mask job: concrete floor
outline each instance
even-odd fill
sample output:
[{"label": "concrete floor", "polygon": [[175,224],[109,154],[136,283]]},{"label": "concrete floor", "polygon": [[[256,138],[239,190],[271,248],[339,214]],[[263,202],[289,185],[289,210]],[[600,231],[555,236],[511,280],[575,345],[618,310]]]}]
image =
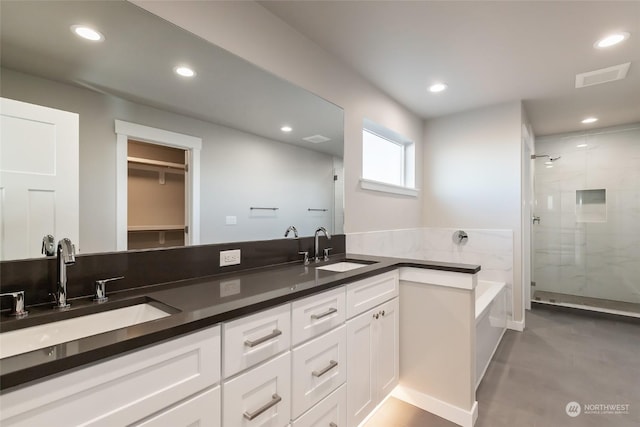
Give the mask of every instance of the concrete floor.
[{"label": "concrete floor", "polygon": [[[640,426],[640,322],[595,317],[584,311],[560,311],[554,308],[536,307],[526,315],[526,328],[524,332],[507,331],[475,396],[480,407],[476,427],[636,427]],[[456,425],[434,415],[392,398],[367,422],[366,427],[452,427]],[[584,405],[613,404],[628,405],[628,412],[619,414],[584,413]],[[567,416],[566,405],[573,401],[580,403],[583,412],[575,417]]]}]

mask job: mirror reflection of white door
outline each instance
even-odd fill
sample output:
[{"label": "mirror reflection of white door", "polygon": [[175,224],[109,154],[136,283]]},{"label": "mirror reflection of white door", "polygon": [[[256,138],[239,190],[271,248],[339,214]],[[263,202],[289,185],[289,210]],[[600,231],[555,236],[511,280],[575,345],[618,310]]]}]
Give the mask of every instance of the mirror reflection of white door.
[{"label": "mirror reflection of white door", "polygon": [[0,98],[0,260],[30,258],[40,256],[43,235],[51,234],[58,240],[65,237],[70,238],[78,247],[79,231],[79,119],[78,114],[13,100]]}]

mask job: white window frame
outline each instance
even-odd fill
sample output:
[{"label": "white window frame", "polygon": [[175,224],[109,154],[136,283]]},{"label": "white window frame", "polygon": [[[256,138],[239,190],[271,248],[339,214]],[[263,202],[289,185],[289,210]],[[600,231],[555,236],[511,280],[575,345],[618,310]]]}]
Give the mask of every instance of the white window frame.
[{"label": "white window frame", "polygon": [[[363,176],[360,179],[360,185],[362,189],[417,197],[419,189],[415,188],[415,143],[409,139],[368,119],[364,119],[363,126],[363,134],[366,132],[373,134],[390,142],[399,145],[403,147],[401,168],[403,175],[403,185],[397,185],[385,182],[369,179]],[[363,143],[363,171],[364,169],[364,141]]]}]

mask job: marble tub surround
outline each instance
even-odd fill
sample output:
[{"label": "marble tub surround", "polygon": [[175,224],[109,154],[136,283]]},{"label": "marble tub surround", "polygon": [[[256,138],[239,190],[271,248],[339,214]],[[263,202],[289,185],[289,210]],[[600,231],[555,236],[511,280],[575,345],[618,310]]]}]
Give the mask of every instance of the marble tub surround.
[{"label": "marble tub surround", "polygon": [[[508,319],[513,319],[513,232],[509,230],[476,229],[456,228],[435,228],[427,227],[421,228],[379,231],[360,233],[348,233],[346,239],[346,247],[348,252],[382,256],[395,256],[425,260],[482,265],[482,269],[478,274],[478,279],[505,283],[505,290],[507,302],[507,313]],[[464,245],[456,245],[453,240],[453,235],[458,229],[466,232],[468,236]]]},{"label": "marble tub surround", "polygon": [[[303,237],[298,239],[284,239],[204,245],[164,249],[143,250],[97,254],[77,255],[75,264],[67,267],[68,281],[67,289],[72,304],[74,299],[88,299],[94,294],[94,281],[124,275],[124,279],[107,283],[107,295],[139,287],[194,278],[241,271],[248,269],[301,261],[303,257],[297,253],[303,251],[313,252],[314,237]],[[0,292],[25,291],[26,306],[46,305],[52,302],[50,294],[54,288],[56,273],[56,257],[47,258],[0,262]],[[321,247],[332,247],[331,255],[345,254],[345,235],[333,235],[331,240],[321,237]],[[219,266],[220,250],[241,249],[241,264],[223,267]],[[2,310],[9,310],[11,302],[8,298],[2,298]]]},{"label": "marble tub surround", "polygon": [[[640,123],[584,132],[541,137],[536,140],[536,153],[562,157],[553,163],[553,168],[547,168],[538,159],[535,171],[535,214],[541,218],[541,222],[533,227],[535,253],[532,280],[536,281],[536,290],[640,304],[640,186]],[[580,205],[580,190],[604,190],[605,200],[586,200]]]}]

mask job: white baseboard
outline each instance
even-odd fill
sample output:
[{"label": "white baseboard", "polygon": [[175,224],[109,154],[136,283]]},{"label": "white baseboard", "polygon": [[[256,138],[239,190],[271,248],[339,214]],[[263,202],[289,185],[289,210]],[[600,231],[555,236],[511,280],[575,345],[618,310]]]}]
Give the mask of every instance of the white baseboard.
[{"label": "white baseboard", "polygon": [[508,329],[517,331],[521,332],[523,331],[525,327],[525,323],[524,319],[520,321],[511,320],[507,320],[507,327]]},{"label": "white baseboard", "polygon": [[391,394],[393,397],[432,413],[463,427],[473,427],[478,417],[478,404],[476,400],[470,410],[466,410],[428,395],[400,385],[394,388]]}]

